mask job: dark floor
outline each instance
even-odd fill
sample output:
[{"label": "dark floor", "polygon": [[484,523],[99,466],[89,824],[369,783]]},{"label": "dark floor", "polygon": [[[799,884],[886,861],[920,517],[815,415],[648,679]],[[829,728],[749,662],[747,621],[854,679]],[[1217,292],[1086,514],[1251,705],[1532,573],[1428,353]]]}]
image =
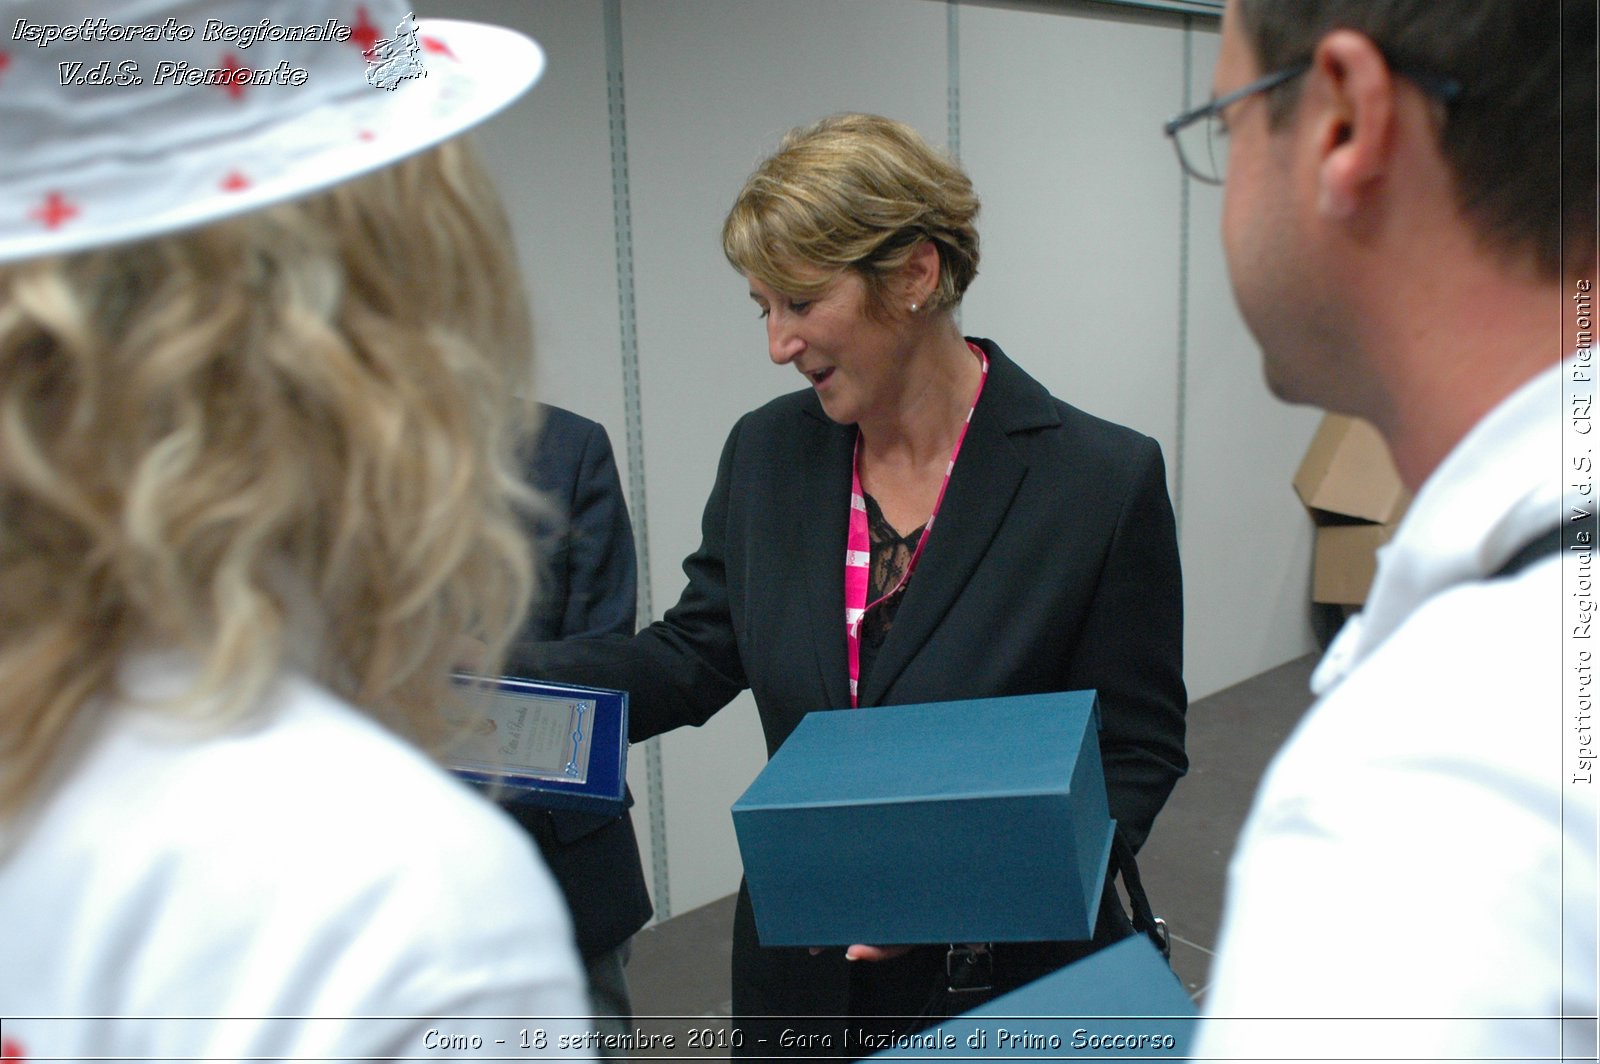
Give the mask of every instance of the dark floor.
[{"label": "dark floor", "polygon": [[[1318,656],[1311,654],[1191,704],[1188,717],[1189,774],[1178,785],[1138,860],[1144,883],[1156,912],[1167,920],[1173,941],[1172,966],[1197,1001],[1204,992],[1220,921],[1227,862],[1260,777],[1275,752],[1309,706],[1308,678]],[[635,939],[628,975],[641,1030],[676,1034],[674,1049],[687,1056],[722,1056],[726,1053],[701,1053],[685,1045],[692,1019],[704,1019],[713,1032],[726,1029],[718,1022],[730,1015],[729,970],[733,900],[731,896],[645,929]]]}]

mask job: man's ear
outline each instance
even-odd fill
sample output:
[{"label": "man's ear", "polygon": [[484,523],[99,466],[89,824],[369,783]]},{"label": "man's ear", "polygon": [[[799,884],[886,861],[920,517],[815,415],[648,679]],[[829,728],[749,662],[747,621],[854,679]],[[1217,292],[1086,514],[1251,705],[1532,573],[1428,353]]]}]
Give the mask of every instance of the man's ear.
[{"label": "man's ear", "polygon": [[1389,167],[1397,132],[1397,81],[1383,55],[1369,38],[1352,30],[1336,30],[1321,39],[1314,52],[1306,90],[1317,103],[1313,118],[1319,182],[1318,208],[1332,218],[1348,218],[1359,206],[1362,198]]}]

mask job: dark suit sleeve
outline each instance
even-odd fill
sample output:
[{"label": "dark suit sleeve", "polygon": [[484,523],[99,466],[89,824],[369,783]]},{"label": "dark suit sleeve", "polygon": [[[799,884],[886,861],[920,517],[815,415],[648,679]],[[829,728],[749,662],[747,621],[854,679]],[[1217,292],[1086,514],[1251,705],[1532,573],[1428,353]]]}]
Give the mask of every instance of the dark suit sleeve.
[{"label": "dark suit sleeve", "polygon": [[1102,716],[1101,744],[1111,813],[1136,848],[1143,843],[1157,814],[1186,768],[1185,735],[1186,692],[1182,676],[1182,588],[1174,514],[1167,493],[1163,460],[1156,442],[1145,437],[1146,444],[1099,577],[1089,617],[1076,648],[1067,688],[1093,687],[1099,690]]},{"label": "dark suit sleeve", "polygon": [[630,741],[638,742],[679,726],[702,724],[747,686],[734,629],[728,575],[730,503],[741,421],[726,443],[714,487],[703,514],[701,546],[683,562],[688,583],[679,600],[662,618],[630,639],[600,638],[567,640],[560,642],[520,642],[512,646],[508,667],[523,676],[626,690],[630,695]]},{"label": "dark suit sleeve", "polygon": [[[567,593],[554,638],[563,639],[614,635],[628,637],[634,633],[637,604],[637,573],[632,531],[618,472],[608,436],[599,423],[590,423],[577,446],[576,470],[567,504]],[[546,469],[555,458],[542,449],[538,460],[540,485],[556,471]]]},{"label": "dark suit sleeve", "polygon": [[[631,526],[609,439],[602,425],[559,408],[544,407],[544,427],[532,456],[530,477],[555,509],[535,530],[544,565],[543,580],[537,604],[523,631],[526,640],[632,635],[636,610],[636,565]],[[586,960],[615,949],[647,922],[652,912],[631,817],[547,810],[534,803],[509,803],[505,810],[532,835],[562,891],[572,916],[577,946]]]}]

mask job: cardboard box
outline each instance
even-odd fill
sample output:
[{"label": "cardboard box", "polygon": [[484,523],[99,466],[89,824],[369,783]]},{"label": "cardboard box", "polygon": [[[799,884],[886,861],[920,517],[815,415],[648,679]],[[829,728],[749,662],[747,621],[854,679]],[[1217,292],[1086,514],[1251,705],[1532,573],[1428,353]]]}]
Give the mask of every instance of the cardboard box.
[{"label": "cardboard box", "polygon": [[1361,523],[1357,524],[1323,524],[1315,529],[1312,600],[1319,603],[1343,605],[1359,605],[1364,603],[1375,574],[1377,550],[1393,536],[1394,525]]},{"label": "cardboard box", "polygon": [[1310,510],[1382,524],[1397,521],[1410,501],[1386,445],[1376,429],[1363,420],[1328,413],[1324,417],[1292,482],[1303,504]]},{"label": "cardboard box", "polygon": [[496,801],[617,816],[627,811],[626,768],[628,745],[628,696],[626,692],[504,677],[494,680],[462,676],[461,682],[477,686],[480,698],[442,762],[457,776],[481,788]]},{"label": "cardboard box", "polygon": [[1294,489],[1316,523],[1312,589],[1313,602],[1353,606],[1364,603],[1375,572],[1377,548],[1389,540],[1410,502],[1410,495],[1403,485],[1383,439],[1369,423],[1344,415],[1325,415],[1293,480]]},{"label": "cardboard box", "polygon": [[767,947],[984,941],[1074,940],[1092,937],[1112,836],[1099,749],[1097,700],[1093,690],[1007,698],[816,712],[806,717],[731,809],[761,943]]},{"label": "cardboard box", "polygon": [[1192,1045],[1198,1017],[1196,1008],[1162,956],[1144,935],[1134,935],[1063,969],[928,1030],[899,1037],[900,1045],[875,1055],[873,1059],[940,1060],[956,1057],[1056,1060],[1071,1058],[1099,1059],[1109,1057],[1183,1059]]}]

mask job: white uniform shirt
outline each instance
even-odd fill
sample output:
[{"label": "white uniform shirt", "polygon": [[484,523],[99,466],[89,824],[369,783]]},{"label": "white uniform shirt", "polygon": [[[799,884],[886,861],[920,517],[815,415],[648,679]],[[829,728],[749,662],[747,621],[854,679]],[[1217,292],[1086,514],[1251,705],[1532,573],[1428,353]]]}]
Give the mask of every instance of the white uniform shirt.
[{"label": "white uniform shirt", "polygon": [[[483,1058],[486,1048],[451,1055],[438,1048],[471,1050],[473,1037],[555,1041],[587,1030],[586,1008],[565,905],[527,839],[499,812],[376,723],[306,680],[282,680],[252,725],[206,734],[135,705],[116,705],[64,778],[0,838],[0,912],[5,931],[0,997],[7,1049],[31,1059],[78,1059],[102,1055],[174,1060],[294,1056],[335,1060],[377,1055]],[[144,698],[172,691],[188,677],[173,657],[143,657],[126,671],[128,687]],[[440,1017],[513,1017],[505,1023]]]},{"label": "white uniform shirt", "polygon": [[[1596,829],[1594,788],[1567,784],[1564,760],[1575,738],[1563,692],[1562,560],[1552,556],[1507,579],[1488,580],[1523,544],[1563,521],[1562,381],[1560,366],[1529,382],[1475,427],[1427,481],[1381,559],[1366,609],[1347,623],[1312,678],[1320,698],[1270,766],[1232,860],[1224,922],[1194,1056],[1223,1059],[1535,1058],[1559,1055],[1562,1011],[1593,1015],[1596,991]],[[1591,1021],[1585,1051],[1595,1053]]]}]

